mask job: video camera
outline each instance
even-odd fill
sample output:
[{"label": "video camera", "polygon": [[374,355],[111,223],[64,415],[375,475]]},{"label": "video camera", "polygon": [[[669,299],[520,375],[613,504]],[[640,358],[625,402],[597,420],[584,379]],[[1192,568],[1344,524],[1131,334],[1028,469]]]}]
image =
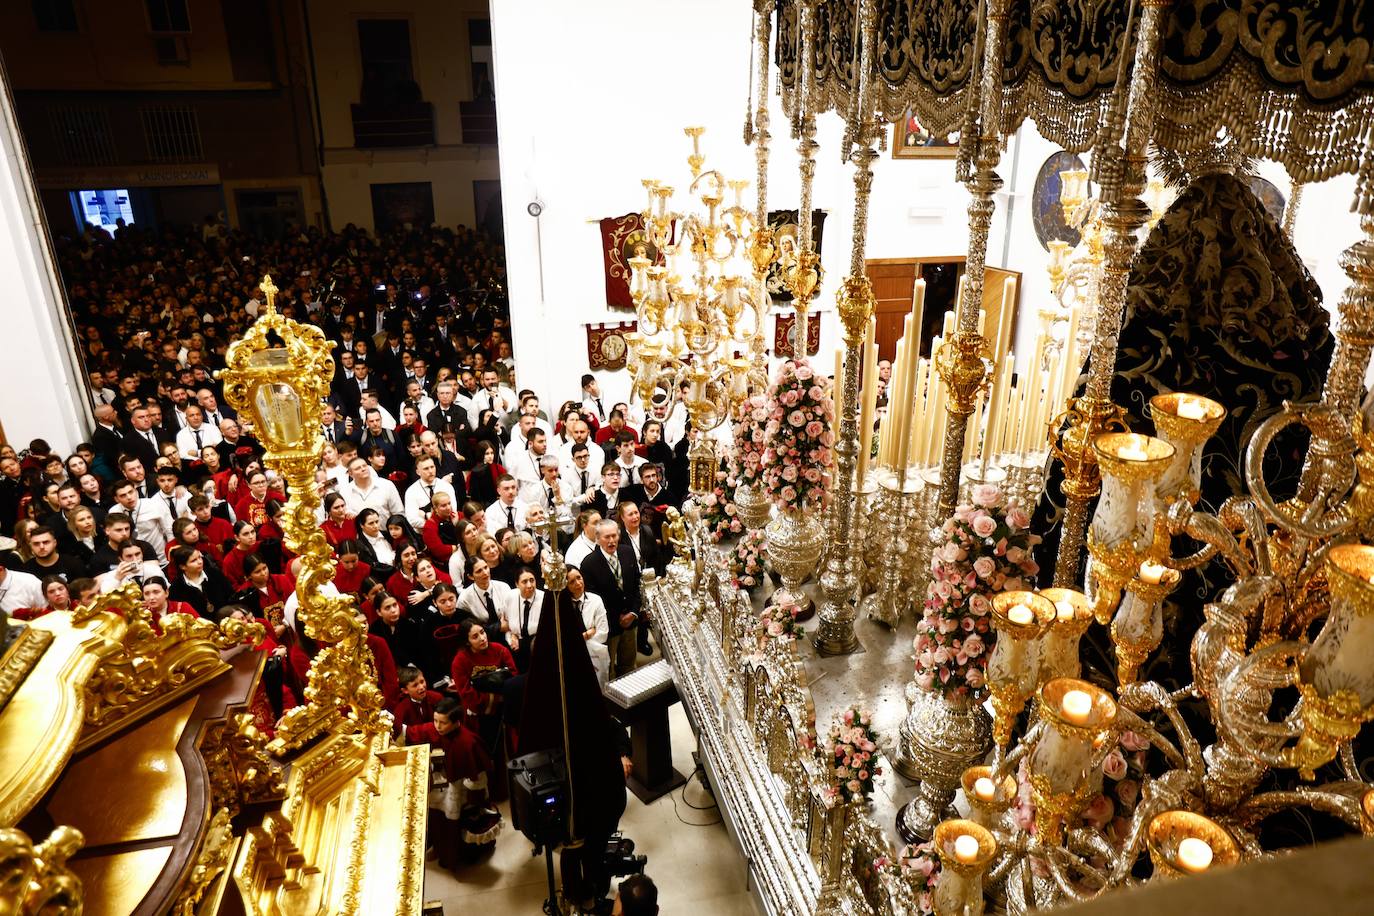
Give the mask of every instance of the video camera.
[{"label": "video camera", "polygon": [[647,855],[634,855],[635,844],[633,840],[624,837],[622,833],[618,831],[608,839],[604,854],[604,861],[606,869],[613,878],[626,877],[633,874],[643,874],[647,863]]}]

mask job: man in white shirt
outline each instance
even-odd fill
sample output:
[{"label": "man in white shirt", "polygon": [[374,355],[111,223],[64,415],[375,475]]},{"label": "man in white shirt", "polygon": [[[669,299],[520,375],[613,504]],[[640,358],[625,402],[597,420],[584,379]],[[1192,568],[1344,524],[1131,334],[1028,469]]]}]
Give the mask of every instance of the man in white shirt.
[{"label": "man in white shirt", "polygon": [[570,501],[577,505],[583,504],[590,499],[599,484],[600,477],[599,472],[591,470],[589,457],[591,452],[586,443],[573,443],[572,448],[572,466],[564,465],[561,472],[562,479],[567,487]]},{"label": "man in white shirt", "polygon": [[596,529],[603,517],[597,512],[589,510],[581,512],[576,520],[581,532],[565,552],[565,564],[569,570],[579,568],[582,561],[597,547],[596,536]]},{"label": "man in white shirt", "polygon": [[385,519],[394,514],[404,514],[405,508],[393,482],[376,475],[366,459],[356,454],[348,464],[349,481],[339,487],[339,492],[343,495],[350,517],[354,517],[365,508],[373,508]]},{"label": "man in white shirt", "polygon": [[626,431],[618,434],[615,439],[615,444],[617,455],[615,462],[621,469],[621,479],[622,487],[634,486],[640,483],[639,474],[640,468],[647,463],[646,459],[635,454],[635,441],[633,435]]},{"label": "man in white shirt", "polygon": [[518,531],[526,529],[526,505],[518,500],[519,485],[515,478],[509,474],[503,474],[497,483],[498,499],[485,509],[485,526],[489,534],[495,535],[503,527],[510,527]]},{"label": "man in white shirt", "polygon": [[546,454],[539,461],[541,479],[535,487],[533,498],[527,500],[528,504],[543,509],[546,517],[557,517],[559,505],[569,508],[566,524],[560,525],[560,530],[570,534],[573,530],[573,524],[571,500],[572,496],[571,488],[561,479],[558,458]]},{"label": "man in white shirt", "polygon": [[592,475],[593,487],[599,478],[601,468],[605,460],[604,450],[590,440],[590,428],[583,420],[569,422],[567,432],[570,440],[560,448],[560,459],[565,469],[575,466],[573,451],[579,443],[588,446],[589,455],[587,468]]},{"label": "man in white shirt", "polygon": [[113,493],[116,504],[129,515],[132,522],[134,538],[148,543],[156,552],[158,561],[162,562],[166,554],[166,546],[172,535],[172,517],[165,502],[158,498],[139,498],[134,484],[126,480],[115,485]]},{"label": "man in white shirt", "polygon": [[501,457],[501,463],[509,469],[516,465],[523,457],[528,448],[528,437],[536,430],[533,416],[522,416],[517,424],[511,431],[509,441],[503,450]]},{"label": "man in white shirt", "polygon": [[416,461],[416,472],[419,479],[407,489],[405,500],[405,514],[409,522],[418,530],[422,528],[430,513],[430,507],[436,494],[443,493],[456,503],[456,494],[452,485],[438,478],[434,459],[428,456],[423,456]]},{"label": "man in white shirt", "polygon": [[394,430],[397,424],[393,415],[379,404],[378,391],[373,388],[368,388],[361,396],[361,405],[359,411],[359,417],[365,424],[367,415],[370,410],[377,410],[381,417],[383,428],[388,431]]},{"label": "man in white shirt", "polygon": [[601,394],[598,383],[593,375],[589,373],[583,375],[581,381],[583,398],[582,409],[596,417],[599,424],[605,425],[608,419],[608,406]]},{"label": "man in white shirt", "polygon": [[40,579],[34,575],[20,571],[9,570],[0,565],[0,611],[10,614],[20,609],[44,609],[47,605]]},{"label": "man in white shirt", "polygon": [[170,467],[160,468],[156,475],[157,491],[153,498],[164,503],[174,521],[179,518],[190,516],[189,503],[191,496],[185,489],[179,485],[179,476],[176,470]]},{"label": "man in white shirt", "polygon": [[470,424],[474,429],[479,425],[481,412],[490,409],[496,414],[498,421],[504,417],[506,413],[517,408],[517,401],[514,391],[499,384],[499,374],[493,369],[483,370],[481,381],[482,389],[473,396],[469,414]]},{"label": "man in white shirt", "polygon": [[201,449],[205,447],[214,447],[222,441],[222,436],[219,430],[208,425],[204,420],[204,413],[198,405],[188,404],[185,413],[186,424],[176,435],[176,443],[179,454],[183,460],[199,461],[201,457]]},{"label": "man in white shirt", "polygon": [[609,625],[604,604],[599,596],[585,590],[585,581],[578,566],[568,566],[566,583],[567,591],[572,600],[574,609],[581,617],[584,630],[582,634],[592,660],[600,684],[604,688],[609,677],[609,653],[607,647]]},{"label": "man in white shirt", "polygon": [[[543,430],[536,428],[530,431],[526,450],[523,455],[513,456],[513,460],[505,465],[508,472],[517,479],[520,485],[519,498],[527,504],[542,504],[543,488],[541,484],[544,476],[540,468],[541,460],[547,456],[547,437]],[[558,460],[554,458],[554,471],[558,470]]]}]

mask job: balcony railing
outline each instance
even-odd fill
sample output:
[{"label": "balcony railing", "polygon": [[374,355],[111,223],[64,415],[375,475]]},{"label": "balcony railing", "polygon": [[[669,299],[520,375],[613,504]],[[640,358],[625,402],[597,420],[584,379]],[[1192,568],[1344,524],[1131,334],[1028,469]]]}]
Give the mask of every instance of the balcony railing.
[{"label": "balcony railing", "polygon": [[464,144],[476,144],[493,145],[497,143],[497,124],[495,104],[493,100],[460,101],[460,114],[463,140]]},{"label": "balcony railing", "polygon": [[428,146],[435,143],[433,103],[422,101],[406,103],[382,105],[372,104],[351,104],[356,149]]}]

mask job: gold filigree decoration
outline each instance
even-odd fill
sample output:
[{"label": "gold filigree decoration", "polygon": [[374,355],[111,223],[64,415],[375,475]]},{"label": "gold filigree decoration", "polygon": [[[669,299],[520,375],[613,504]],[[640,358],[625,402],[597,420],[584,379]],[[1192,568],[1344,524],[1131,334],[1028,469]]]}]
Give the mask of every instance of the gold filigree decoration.
[{"label": "gold filigree decoration", "polygon": [[27,676],[31,672],[54,639],[54,633],[32,627],[26,627],[18,633],[0,661],[0,711],[2,711]]},{"label": "gold filigree decoration", "polygon": [[58,826],[44,842],[34,845],[28,835],[15,828],[0,828],[0,885],[0,913],[12,916],[78,916],[83,910],[84,895],[81,880],[66,867],[67,860],[85,843],[81,832],[69,826]]},{"label": "gold filigree decoration", "polygon": [[256,727],[254,716],[248,713],[237,713],[232,719],[209,725],[201,739],[199,750],[207,765],[214,804],[228,809],[231,816],[237,815],[242,805],[283,798],[284,788],[281,770],[268,753],[266,736]]},{"label": "gold filigree decoration", "polygon": [[233,838],[229,810],[221,806],[211,820],[201,847],[200,853],[183,890],[175,905],[173,912],[180,916],[194,916],[196,908],[215,879],[228,867],[233,846]]},{"label": "gold filigree decoration", "polygon": [[81,624],[108,610],[119,613],[128,623],[119,648],[100,662],[85,685],[86,703],[83,733],[77,750],[92,746],[135,715],[145,715],[198,688],[230,667],[220,656],[220,650],[263,639],[265,631],[260,623],[229,618],[217,625],[212,621],[178,613],[167,614],[155,622],[142,602],[139,586],[131,581],[73,612],[73,623]]}]

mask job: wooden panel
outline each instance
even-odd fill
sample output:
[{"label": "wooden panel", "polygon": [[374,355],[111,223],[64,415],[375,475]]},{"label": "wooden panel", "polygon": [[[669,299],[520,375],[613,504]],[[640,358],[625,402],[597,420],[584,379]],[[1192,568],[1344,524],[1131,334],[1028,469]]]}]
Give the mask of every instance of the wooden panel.
[{"label": "wooden panel", "polygon": [[910,309],[916,273],[916,258],[902,259],[886,259],[867,261],[866,271],[872,283],[875,297],[876,334],[880,359],[890,360],[894,358],[897,341],[901,337],[904,319]]},{"label": "wooden panel", "polygon": [[1007,336],[1009,348],[1014,348],[1016,323],[1019,312],[1020,272],[995,267],[987,266],[985,272],[983,299],[983,308],[987,314],[984,333],[990,340],[995,351],[994,358],[1000,361],[1005,354],[992,338],[996,335],[1004,301],[1004,285],[1010,279],[1015,289],[1011,302],[1010,329]]}]

